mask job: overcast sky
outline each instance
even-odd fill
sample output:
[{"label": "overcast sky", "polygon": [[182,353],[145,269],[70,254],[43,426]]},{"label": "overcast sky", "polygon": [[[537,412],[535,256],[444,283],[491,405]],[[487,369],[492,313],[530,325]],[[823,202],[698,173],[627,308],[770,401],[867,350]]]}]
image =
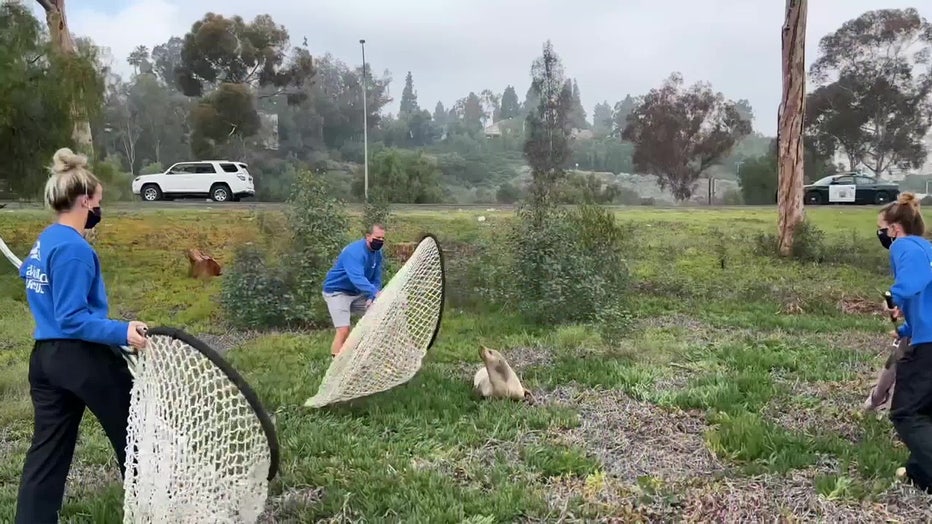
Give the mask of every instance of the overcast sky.
[{"label": "overcast sky", "polygon": [[[406,71],[412,72],[420,106],[432,110],[439,99],[447,108],[457,99],[486,88],[499,93],[509,84],[515,86],[522,101],[530,81],[530,66],[548,37],[563,60],[567,76],[576,77],[590,121],[594,104],[605,100],[612,104],[630,93],[637,96],[658,85],[673,71],[680,71],[688,84],[703,79],[732,99],[748,98],[755,112],[754,129],[773,136],[781,91],[781,31],[785,1],[779,0],[415,0],[246,1],[242,0],[71,0],[65,4],[72,31],[110,49],[116,70],[125,76],[130,70],[124,59],[137,44],[152,47],[187,32],[192,23],[209,11],[249,19],[264,12],[286,27],[295,46],[306,37],[313,56],[328,52],[352,66],[361,64],[359,38],[366,38],[366,58],[376,73],[388,69],[393,75],[390,111],[396,113]],[[848,20],[870,9],[917,7],[924,17],[932,20],[932,2],[888,0],[810,0],[807,33],[807,66],[817,57],[819,39]],[[41,9],[36,2],[30,2],[38,14]]]}]

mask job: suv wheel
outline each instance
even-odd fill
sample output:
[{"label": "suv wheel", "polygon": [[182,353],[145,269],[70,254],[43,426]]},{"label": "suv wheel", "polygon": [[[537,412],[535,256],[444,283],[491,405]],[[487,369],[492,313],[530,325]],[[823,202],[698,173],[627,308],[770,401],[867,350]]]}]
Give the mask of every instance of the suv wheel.
[{"label": "suv wheel", "polygon": [[151,202],[159,200],[162,198],[162,193],[157,185],[153,184],[147,184],[142,187],[140,193],[143,200],[146,201]]},{"label": "suv wheel", "polygon": [[211,198],[216,202],[225,202],[231,200],[231,192],[228,186],[224,184],[215,186],[211,190]]}]

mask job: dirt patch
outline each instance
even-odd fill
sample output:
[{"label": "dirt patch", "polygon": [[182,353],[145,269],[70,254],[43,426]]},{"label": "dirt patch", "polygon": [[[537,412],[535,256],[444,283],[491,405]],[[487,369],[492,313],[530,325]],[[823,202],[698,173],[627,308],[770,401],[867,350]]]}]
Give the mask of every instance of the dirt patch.
[{"label": "dirt patch", "polygon": [[[884,409],[866,414],[861,411],[863,403],[876,381],[877,375],[883,365],[885,355],[879,355],[875,361],[853,363],[851,371],[854,377],[849,380],[839,381],[798,381],[788,377],[776,377],[776,381],[790,392],[791,398],[776,398],[770,401],[763,411],[764,415],[789,430],[811,433],[835,434],[854,443],[861,439],[864,430],[860,427],[860,419],[866,416],[886,418],[888,411]],[[891,439],[894,432],[891,427]]]},{"label": "dirt patch", "polygon": [[897,483],[873,499],[861,501],[818,494],[814,482],[823,469],[817,466],[803,470],[796,470],[785,476],[767,475],[740,478],[694,479],[671,483],[644,482],[639,485],[626,484],[615,479],[595,481],[575,478],[554,479],[548,489],[548,501],[551,507],[551,516],[565,522],[588,522],[568,509],[570,497],[582,496],[584,511],[607,516],[606,522],[833,522],[860,523],[891,522],[929,522],[932,518],[932,498],[909,486]]},{"label": "dirt patch", "polygon": [[727,467],[718,460],[706,446],[704,434],[708,427],[702,414],[674,409],[665,409],[646,402],[637,401],[618,391],[576,390],[572,388],[563,388],[541,394],[541,401],[577,408],[580,415],[580,426],[560,433],[561,440],[589,450],[600,460],[606,473],[627,482],[636,482],[638,478],[646,476],[668,480],[710,476],[725,471]]},{"label": "dirt patch", "polygon": [[848,500],[821,496],[814,487],[814,478],[820,474],[816,467],[792,472],[785,477],[767,476],[733,479],[724,479],[702,486],[687,488],[682,499],[680,517],[686,521],[743,522],[768,520],[784,522],[801,521],[816,521],[858,523],[869,523],[894,521],[915,522],[925,522],[932,518],[931,498],[921,495],[917,490],[898,485],[885,492],[877,502]]},{"label": "dirt patch", "polygon": [[880,315],[884,314],[884,309],[879,300],[867,298],[860,296],[847,296],[838,301],[838,306],[840,311],[846,314],[859,315]]},{"label": "dirt patch", "polygon": [[784,384],[792,394],[790,399],[780,398],[772,399],[763,410],[763,415],[783,427],[791,431],[809,433],[833,434],[852,442],[860,441],[864,430],[859,425],[861,404],[869,392],[869,382],[861,378],[838,382],[796,382]]},{"label": "dirt patch", "polygon": [[75,462],[70,469],[66,486],[66,489],[71,493],[92,492],[90,493],[98,492],[113,484],[117,484],[122,485],[122,481],[119,468],[114,460],[104,465]]},{"label": "dirt patch", "polygon": [[304,487],[306,488],[288,488],[281,494],[268,499],[265,511],[260,515],[257,522],[263,524],[297,523],[302,521],[297,517],[293,516],[294,513],[320,502],[324,492],[323,488]]}]

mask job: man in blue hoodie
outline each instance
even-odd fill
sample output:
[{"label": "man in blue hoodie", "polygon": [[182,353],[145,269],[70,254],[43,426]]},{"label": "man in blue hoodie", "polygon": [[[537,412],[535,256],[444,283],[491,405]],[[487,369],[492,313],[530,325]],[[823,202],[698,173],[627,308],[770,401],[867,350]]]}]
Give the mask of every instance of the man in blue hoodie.
[{"label": "man in blue hoodie", "polygon": [[330,352],[334,358],[340,351],[350,332],[351,317],[353,313],[362,316],[381,291],[383,262],[381,249],[384,243],[385,229],[382,224],[374,224],[364,237],[351,243],[344,248],[327,274],[323,286],[323,295],[326,302],[336,331]]}]

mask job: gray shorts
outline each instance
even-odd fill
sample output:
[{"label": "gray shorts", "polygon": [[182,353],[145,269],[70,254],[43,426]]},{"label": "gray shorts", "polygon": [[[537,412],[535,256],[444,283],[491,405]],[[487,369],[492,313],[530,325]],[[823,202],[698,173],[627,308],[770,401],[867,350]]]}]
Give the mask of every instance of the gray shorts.
[{"label": "gray shorts", "polygon": [[351,315],[354,314],[361,316],[365,313],[367,298],[365,294],[353,295],[341,292],[322,292],[323,296],[331,316],[334,327],[349,327],[351,323]]}]

